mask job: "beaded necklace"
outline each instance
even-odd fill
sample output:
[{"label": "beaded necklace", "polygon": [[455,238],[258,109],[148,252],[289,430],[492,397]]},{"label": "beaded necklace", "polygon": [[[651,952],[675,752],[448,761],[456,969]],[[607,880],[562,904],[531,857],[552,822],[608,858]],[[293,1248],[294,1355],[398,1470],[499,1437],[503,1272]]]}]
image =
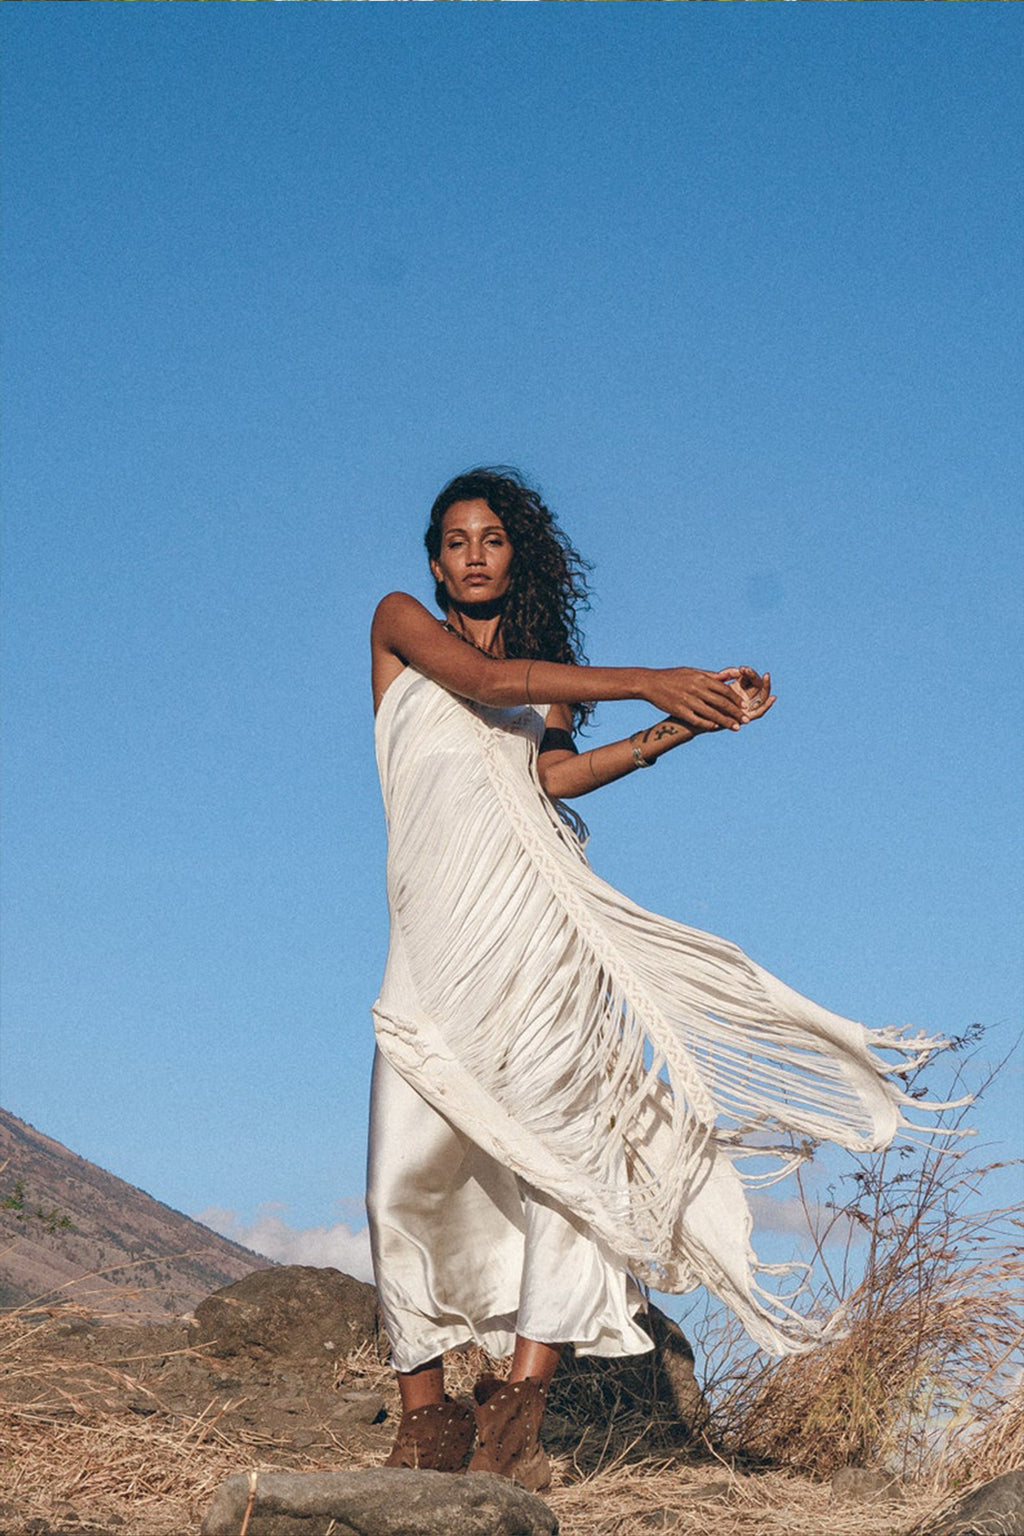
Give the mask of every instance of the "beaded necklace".
[{"label": "beaded necklace", "polygon": [[447,631],[477,650],[482,654],[489,656],[493,659],[503,659],[495,656],[493,652],[480,645],[467,634],[458,629],[446,620],[442,622],[442,627]]}]

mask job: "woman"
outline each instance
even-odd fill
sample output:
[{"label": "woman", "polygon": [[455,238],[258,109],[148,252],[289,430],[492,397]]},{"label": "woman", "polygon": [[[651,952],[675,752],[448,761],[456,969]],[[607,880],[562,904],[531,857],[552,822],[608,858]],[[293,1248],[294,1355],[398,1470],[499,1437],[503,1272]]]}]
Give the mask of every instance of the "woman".
[{"label": "woman", "polygon": [[[902,1121],[900,1094],[871,1046],[926,1051],[840,1018],[797,995],[726,942],[643,911],[593,875],[581,852],[578,819],[557,803],[641,770],[700,733],[740,729],[771,709],[770,677],[754,670],[583,666],[574,611],[585,594],[580,560],[537,495],[513,471],[476,470],[452,480],[433,504],[426,542],[442,622],[409,594],[393,592],[379,604],[371,630],[377,750],[389,827],[388,890],[393,924],[386,976],[374,1010],[378,1047],[372,1095],[368,1206],[376,1279],[404,1411],[389,1465],[460,1470],[476,1434],[471,1470],[496,1471],[536,1490],[549,1476],[538,1435],[546,1392],[565,1342],[582,1354],[625,1355],[652,1347],[634,1319],[641,1300],[633,1277],[679,1292],[701,1282],[734,1309],[757,1341],[777,1353],[810,1347],[824,1331],[759,1283],[743,1184],[781,1176],[821,1136],[858,1150],[886,1145]],[[473,1340],[512,1362],[507,1384],[490,1377],[478,1384],[476,1412],[444,1398],[443,1351]],[[646,699],[661,717],[632,736],[578,753],[572,735],[597,701]],[[736,1165],[747,1156],[760,1165],[744,1179]]]}]

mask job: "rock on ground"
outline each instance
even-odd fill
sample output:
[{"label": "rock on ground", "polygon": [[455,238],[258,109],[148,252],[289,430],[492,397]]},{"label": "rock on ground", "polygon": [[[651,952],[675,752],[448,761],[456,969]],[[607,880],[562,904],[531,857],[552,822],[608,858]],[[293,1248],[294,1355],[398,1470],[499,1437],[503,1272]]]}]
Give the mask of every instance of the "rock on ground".
[{"label": "rock on ground", "polygon": [[833,1501],[858,1501],[864,1503],[898,1502],[903,1496],[899,1479],[878,1469],[848,1466],[837,1469],[831,1480],[831,1496]]},{"label": "rock on ground", "polygon": [[936,1522],[927,1528],[926,1536],[1024,1536],[1024,1470],[1014,1470],[1001,1475],[966,1494]]},{"label": "rock on ground", "polygon": [[692,1347],[677,1323],[651,1303],[648,1312],[648,1328],[654,1339],[658,1372],[654,1390],[669,1402],[677,1415],[682,1429],[689,1437],[695,1437],[706,1427],[708,1415],[706,1406],[695,1372],[695,1359]]},{"label": "rock on ground", "polygon": [[663,1441],[680,1445],[697,1439],[707,1423],[707,1411],[696,1375],[692,1349],[678,1324],[653,1304],[637,1321],[652,1338],[655,1347],[647,1354],[611,1359],[575,1356],[571,1348],[566,1348],[547,1401],[554,1415],[577,1421],[583,1414],[602,1428],[624,1409],[641,1412]]},{"label": "rock on ground", "polygon": [[458,1476],[428,1471],[374,1469],[322,1474],[270,1473],[234,1476],[218,1487],[202,1525],[202,1536],[238,1536],[249,1512],[246,1536],[325,1536],[330,1527],[336,1536],[498,1536],[557,1536],[557,1520],[541,1499],[503,1479],[480,1472]]},{"label": "rock on ground", "polygon": [[195,1345],[206,1345],[210,1353],[222,1359],[243,1355],[255,1360],[280,1359],[315,1361],[342,1359],[362,1344],[374,1342],[379,1334],[375,1288],[331,1267],[288,1266],[254,1272],[209,1296],[196,1307],[189,1340]]}]

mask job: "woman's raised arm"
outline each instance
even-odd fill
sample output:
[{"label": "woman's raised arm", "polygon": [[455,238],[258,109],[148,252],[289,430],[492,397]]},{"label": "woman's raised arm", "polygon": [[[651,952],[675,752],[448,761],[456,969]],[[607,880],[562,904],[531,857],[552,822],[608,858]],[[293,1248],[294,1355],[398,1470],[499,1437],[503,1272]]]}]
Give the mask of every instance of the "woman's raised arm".
[{"label": "woman's raised arm", "polygon": [[[563,744],[561,738],[568,735],[572,717],[563,705],[554,705],[547,716],[548,733],[542,742],[538,765],[539,779],[546,793],[556,799],[578,798],[636,771],[654,765],[659,757],[703,733],[686,725],[678,717],[661,719],[625,738],[600,745],[578,754],[568,741]],[[775,702],[769,674],[760,675],[753,668],[740,668],[740,678],[733,687],[742,702],[744,724],[763,716]]]},{"label": "woman's raised arm", "polygon": [[739,729],[745,717],[743,703],[735,684],[745,670],[737,667],[717,671],[691,668],[594,667],[569,665],[541,660],[501,659],[485,655],[450,633],[411,595],[395,591],[382,599],[375,612],[372,635],[375,704],[398,668],[407,664],[456,694],[499,708],[520,704],[593,702],[642,699],[696,732],[721,729]]}]

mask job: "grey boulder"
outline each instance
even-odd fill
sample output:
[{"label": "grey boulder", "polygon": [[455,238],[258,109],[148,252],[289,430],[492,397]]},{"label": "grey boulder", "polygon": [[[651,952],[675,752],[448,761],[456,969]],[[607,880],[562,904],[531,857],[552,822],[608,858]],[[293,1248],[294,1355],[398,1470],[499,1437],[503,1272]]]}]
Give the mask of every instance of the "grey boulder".
[{"label": "grey boulder", "polygon": [[537,1497],[501,1478],[477,1472],[458,1476],[427,1471],[376,1468],[333,1473],[265,1473],[233,1476],[217,1488],[202,1525],[202,1536],[239,1536],[247,1517],[246,1536],[325,1536],[329,1528],[333,1536],[556,1536],[558,1525],[552,1511]]},{"label": "grey boulder", "polygon": [[925,1536],[1024,1536],[1024,1470],[1012,1470],[983,1484],[964,1495],[934,1523],[927,1527]]}]

